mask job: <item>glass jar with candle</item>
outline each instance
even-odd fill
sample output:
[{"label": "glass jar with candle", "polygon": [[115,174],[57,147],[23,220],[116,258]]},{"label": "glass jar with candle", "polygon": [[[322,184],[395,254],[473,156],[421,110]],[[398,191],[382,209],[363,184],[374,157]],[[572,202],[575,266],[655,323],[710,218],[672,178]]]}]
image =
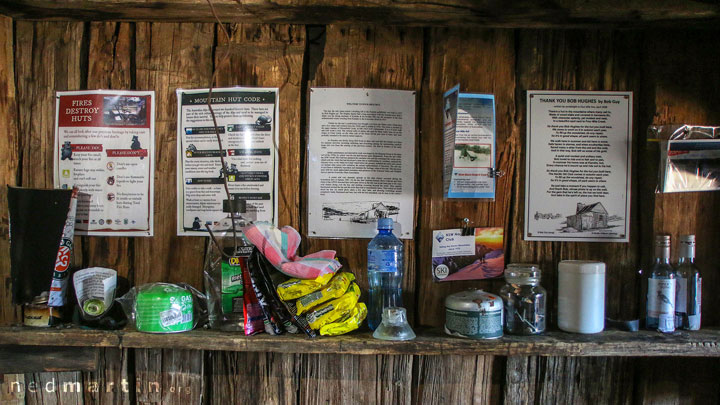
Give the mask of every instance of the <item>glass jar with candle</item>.
[{"label": "glass jar with candle", "polygon": [[505,333],[519,335],[531,335],[543,333],[546,327],[546,290],[540,285],[541,271],[537,264],[509,264],[504,272],[506,283],[501,289],[499,295],[503,298],[505,311]]}]

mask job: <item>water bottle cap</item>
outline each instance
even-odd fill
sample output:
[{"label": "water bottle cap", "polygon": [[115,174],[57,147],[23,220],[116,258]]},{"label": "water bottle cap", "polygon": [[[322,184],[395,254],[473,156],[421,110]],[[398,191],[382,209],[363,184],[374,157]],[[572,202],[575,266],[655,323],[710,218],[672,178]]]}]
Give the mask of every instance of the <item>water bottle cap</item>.
[{"label": "water bottle cap", "polygon": [[393,228],[393,220],[390,218],[379,218],[377,224],[377,229],[381,229],[385,230],[388,229],[392,230]]}]

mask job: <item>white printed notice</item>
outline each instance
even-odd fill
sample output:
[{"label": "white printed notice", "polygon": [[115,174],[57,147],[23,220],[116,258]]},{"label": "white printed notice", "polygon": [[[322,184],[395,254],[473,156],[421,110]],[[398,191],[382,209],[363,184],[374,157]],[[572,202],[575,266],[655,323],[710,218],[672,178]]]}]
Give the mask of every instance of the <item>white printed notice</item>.
[{"label": "white printed notice", "polygon": [[[228,198],[223,184],[227,173],[228,188],[234,199],[246,200],[246,219],[276,223],[277,201],[277,163],[275,146],[278,141],[278,88],[250,88],[234,87],[213,89],[211,101],[221,139],[223,150],[219,148],[216,130],[207,103],[208,89],[177,90],[178,106],[178,135],[177,164],[178,212],[177,235],[207,235],[206,225],[216,225],[229,214],[223,212],[223,201]],[[221,153],[225,162],[225,168],[221,164]]]},{"label": "white printed notice", "polygon": [[377,218],[388,217],[394,219],[394,233],[400,238],[411,239],[413,235],[415,136],[415,91],[335,88],[312,88],[310,101],[308,184],[308,220],[310,237],[334,237],[371,238],[376,234]]},{"label": "white printed notice", "polygon": [[54,161],[54,186],[60,188],[71,188],[75,185],[79,189],[77,207],[75,234],[97,236],[153,236],[154,106],[154,91],[129,91],[97,90],[57,92]]},{"label": "white printed notice", "polygon": [[527,91],[527,152],[526,157],[525,240],[607,242],[628,242],[630,226],[632,107],[632,92]]}]

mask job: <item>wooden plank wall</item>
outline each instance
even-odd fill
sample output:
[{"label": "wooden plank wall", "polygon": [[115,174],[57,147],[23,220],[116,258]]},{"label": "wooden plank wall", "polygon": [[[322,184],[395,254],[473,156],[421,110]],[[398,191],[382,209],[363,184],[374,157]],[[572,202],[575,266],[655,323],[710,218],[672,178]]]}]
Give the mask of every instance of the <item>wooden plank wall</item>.
[{"label": "wooden plank wall", "polygon": [[[650,260],[653,232],[697,233],[699,263],[705,270],[704,325],[720,325],[720,295],[711,293],[720,283],[714,264],[720,257],[718,193],[654,195],[654,152],[644,142],[645,129],[652,123],[688,122],[717,125],[720,120],[720,44],[705,38],[717,36],[717,31],[490,30],[486,29],[408,28],[363,25],[321,26],[192,23],[28,22],[0,18],[0,181],[32,187],[51,187],[54,91],[101,88],[155,89],[157,97],[155,199],[155,238],[78,238],[76,264],[110,266],[134,282],[185,281],[200,286],[204,239],[175,237],[176,88],[206,87],[216,71],[218,84],[280,87],[280,222],[305,232],[306,118],[309,89],[314,86],[391,88],[417,91],[418,113],[415,240],[407,243],[405,300],[416,325],[441,326],[444,296],[471,286],[497,291],[503,281],[433,284],[429,269],[432,230],[456,226],[466,216],[476,226],[504,226],[509,260],[539,262],[554,310],[555,270],[559,259],[598,259],[608,263],[608,316],[630,316],[637,308],[634,270]],[[98,371],[14,374],[0,378],[1,403],[232,403],[248,401],[263,403],[643,403],[718,402],[720,390],[716,385],[720,361],[707,359],[666,359],[387,355],[365,356],[110,349],[99,352]],[[635,95],[632,234],[629,244],[523,242],[525,95],[527,89],[633,90]],[[494,93],[497,101],[498,164],[506,174],[499,182],[496,202],[444,202],[441,193],[441,94],[457,82],[465,91]],[[308,239],[303,246],[308,251],[326,248],[337,249],[366,290],[365,261],[367,240]],[[0,322],[18,323],[18,311],[10,304],[9,259],[0,254]],[[0,249],[8,249],[5,189],[0,190]],[[81,392],[44,389],[80,382]],[[34,391],[14,392],[19,385],[38,388]]]}]

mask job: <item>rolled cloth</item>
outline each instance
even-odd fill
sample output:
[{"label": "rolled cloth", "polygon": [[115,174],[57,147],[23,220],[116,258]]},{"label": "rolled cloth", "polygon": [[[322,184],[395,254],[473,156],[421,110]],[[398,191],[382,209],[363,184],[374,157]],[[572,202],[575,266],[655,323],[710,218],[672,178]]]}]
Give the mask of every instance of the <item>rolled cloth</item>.
[{"label": "rolled cloth", "polygon": [[279,271],[291,277],[303,279],[314,279],[322,275],[335,272],[342,266],[335,258],[336,251],[332,250],[323,250],[301,257],[296,255],[301,241],[301,236],[294,228],[287,226],[280,229],[266,223],[258,223],[244,228],[243,232],[247,238],[268,260]]}]

